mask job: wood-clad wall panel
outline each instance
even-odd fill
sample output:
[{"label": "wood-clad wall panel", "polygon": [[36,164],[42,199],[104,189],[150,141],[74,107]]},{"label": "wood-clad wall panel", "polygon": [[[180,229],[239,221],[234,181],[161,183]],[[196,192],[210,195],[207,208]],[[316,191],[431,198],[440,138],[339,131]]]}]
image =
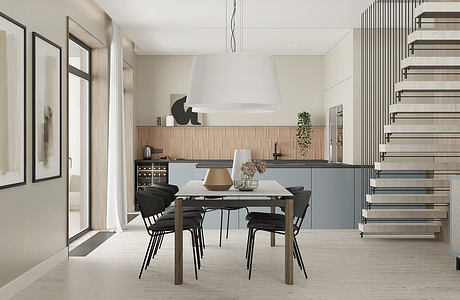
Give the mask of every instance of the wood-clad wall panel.
[{"label": "wood-clad wall panel", "polygon": [[[296,127],[138,127],[138,146],[137,155],[138,159],[142,159],[144,146],[149,145],[158,149],[163,149],[163,154],[171,156],[175,158],[194,159],[233,159],[234,149],[243,148],[251,149],[252,157],[258,159],[273,159],[274,143],[278,141],[278,152],[284,153],[281,159],[324,159],[324,127],[313,127],[311,148],[305,157],[301,156],[300,151],[298,151],[296,139]],[[158,158],[157,154],[154,158]]]}]

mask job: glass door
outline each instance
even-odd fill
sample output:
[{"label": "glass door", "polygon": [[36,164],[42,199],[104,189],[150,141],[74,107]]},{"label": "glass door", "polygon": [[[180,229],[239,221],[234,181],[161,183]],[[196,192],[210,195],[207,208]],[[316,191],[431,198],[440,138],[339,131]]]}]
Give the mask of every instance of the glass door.
[{"label": "glass door", "polygon": [[90,230],[90,79],[90,48],[75,38],[71,36],[69,42],[69,64],[68,68],[69,74],[69,104],[68,128],[69,150],[68,165],[69,203],[69,239],[70,241],[78,237],[82,234]]}]

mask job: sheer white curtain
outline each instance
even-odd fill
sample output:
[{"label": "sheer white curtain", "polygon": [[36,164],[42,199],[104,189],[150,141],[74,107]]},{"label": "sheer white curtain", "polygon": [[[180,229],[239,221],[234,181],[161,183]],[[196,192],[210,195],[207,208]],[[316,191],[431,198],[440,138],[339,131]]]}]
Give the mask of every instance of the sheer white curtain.
[{"label": "sheer white curtain", "polygon": [[122,41],[123,41],[122,32],[118,24],[112,22],[112,39],[110,51],[110,84],[109,107],[109,128],[108,151],[108,172],[107,195],[107,229],[119,232],[126,228],[127,220],[126,170],[125,151],[125,121],[124,110],[123,87],[123,64]]}]

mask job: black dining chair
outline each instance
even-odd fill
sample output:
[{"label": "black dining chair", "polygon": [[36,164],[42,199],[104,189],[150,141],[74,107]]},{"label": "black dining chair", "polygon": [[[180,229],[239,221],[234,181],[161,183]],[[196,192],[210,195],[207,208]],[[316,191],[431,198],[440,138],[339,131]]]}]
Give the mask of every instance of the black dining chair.
[{"label": "black dining chair", "polygon": [[[249,270],[249,279],[251,279],[252,268],[254,249],[255,238],[257,231],[264,231],[285,235],[285,219],[283,214],[283,218],[275,217],[277,218],[254,218],[247,224],[249,237],[248,244],[247,267]],[[294,207],[293,211],[294,215],[293,226],[294,241],[293,244],[293,254],[300,268],[304,272],[305,278],[308,278],[296,237],[299,232],[309,206],[312,191],[306,190],[295,193],[293,197]]]},{"label": "black dining chair", "polygon": [[[174,219],[165,219],[162,215],[165,209],[165,200],[152,194],[152,192],[146,191],[136,191],[136,202],[140,210],[146,230],[150,237],[149,243],[146,251],[139,275],[139,279],[141,278],[144,268],[158,249],[164,235],[174,233],[175,227]],[[197,263],[199,262],[198,247],[198,233],[201,223],[200,219],[191,217],[186,219],[184,216],[183,223],[183,229],[188,231],[191,233],[193,254],[195,273],[195,278],[198,279],[197,268]]]},{"label": "black dining chair", "polygon": [[[255,218],[265,218],[272,219],[274,218],[279,219],[283,219],[284,221],[284,215],[282,214],[273,213],[261,212],[251,212],[246,215],[245,219],[250,222],[251,221]],[[294,195],[299,192],[303,192],[304,188],[303,186],[294,186],[292,187],[286,187],[286,191],[287,190]],[[284,207],[281,207],[281,209],[284,213]],[[285,199],[287,197],[281,197],[281,199]]]},{"label": "black dining chair", "polygon": [[[256,218],[261,219],[261,218],[272,219],[284,220],[284,214],[273,213],[261,212],[251,212],[247,214],[245,219],[249,222],[250,222]],[[286,187],[286,189],[294,195],[297,193],[304,191],[304,187],[302,186],[295,186],[291,187]],[[249,244],[250,235],[248,230],[247,244],[245,257],[248,258]],[[284,207],[281,207],[281,209],[284,213]],[[286,197],[281,197],[281,199],[286,199]]]},{"label": "black dining chair", "polygon": [[[166,205],[165,211],[164,213],[165,215],[169,214],[174,215],[175,211],[175,206],[170,205],[176,198],[176,194],[179,190],[178,186],[170,184],[160,183],[152,183],[150,187],[146,187],[145,190],[167,193],[170,195],[170,200],[171,200],[170,204]],[[183,214],[190,213],[199,213],[203,215],[202,222],[203,222],[205,211],[202,207],[183,207]],[[200,249],[205,248],[204,230],[201,222],[200,235]],[[203,251],[201,251],[201,257],[203,257]]]},{"label": "black dining chair", "polygon": [[[171,195],[163,190],[160,190],[155,187],[149,187],[144,190],[151,195],[162,199],[165,205],[165,211],[161,214],[160,219],[163,220],[174,220],[175,216],[174,211],[170,212],[166,212],[171,203]],[[197,211],[183,211],[183,218],[192,218],[200,220],[200,227],[198,232],[199,244],[198,242],[199,250],[199,257],[203,257],[204,253],[203,248],[203,244],[204,238],[202,237],[203,231],[202,226],[203,216]],[[156,254],[156,252],[161,247],[163,239],[163,235],[160,239],[159,244],[154,254]],[[201,264],[200,259],[198,259],[198,267],[200,270]],[[151,254],[147,262],[146,268],[149,266]]]}]

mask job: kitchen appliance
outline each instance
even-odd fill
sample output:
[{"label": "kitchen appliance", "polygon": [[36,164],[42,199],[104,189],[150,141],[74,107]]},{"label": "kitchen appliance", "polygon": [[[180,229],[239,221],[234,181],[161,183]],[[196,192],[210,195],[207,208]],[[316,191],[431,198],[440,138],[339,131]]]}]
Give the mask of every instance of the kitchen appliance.
[{"label": "kitchen appliance", "polygon": [[[153,183],[157,183],[168,184],[168,162],[156,162],[158,161],[148,162],[139,160],[135,162],[135,191],[139,190],[143,190],[147,187],[151,186]],[[135,205],[136,209],[137,211],[137,207]]]},{"label": "kitchen appliance", "polygon": [[336,163],[343,162],[343,105],[340,105],[329,108],[329,162]]},{"label": "kitchen appliance", "polygon": [[150,160],[152,155],[153,149],[154,148],[148,145],[147,145],[145,146],[144,147],[143,154],[143,158],[146,160]]}]

